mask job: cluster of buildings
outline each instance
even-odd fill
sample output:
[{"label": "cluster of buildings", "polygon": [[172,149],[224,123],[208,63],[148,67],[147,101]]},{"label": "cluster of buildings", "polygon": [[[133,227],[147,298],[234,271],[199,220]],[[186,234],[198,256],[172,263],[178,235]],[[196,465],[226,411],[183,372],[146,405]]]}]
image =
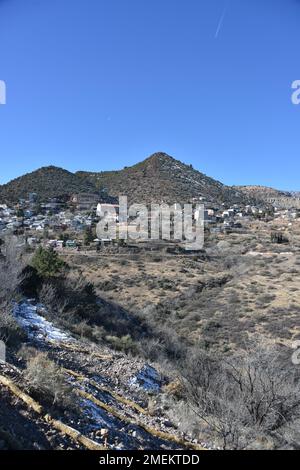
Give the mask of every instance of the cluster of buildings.
[{"label": "cluster of buildings", "polygon": [[287,209],[275,208],[274,215],[274,219],[282,219],[288,221],[292,221],[300,218],[300,209],[296,209],[292,208],[293,209]]},{"label": "cluster of buildings", "polygon": [[[80,247],[82,244],[89,244],[97,247],[101,242],[104,246],[107,242],[107,239],[99,240],[95,237],[95,227],[100,218],[97,215],[97,208],[102,207],[109,209],[113,208],[117,213],[119,208],[114,199],[110,198],[106,199],[98,194],[88,194],[82,193],[73,195],[69,200],[65,201],[58,198],[52,198],[44,202],[39,202],[36,193],[30,193],[26,199],[20,199],[17,204],[12,205],[0,204],[0,240],[5,234],[12,233],[23,236],[26,244],[32,247],[39,244],[57,249],[68,248],[72,249]],[[86,243],[86,237],[89,241]]]},{"label": "cluster of buildings", "polygon": [[[63,247],[74,248],[84,240],[84,233],[88,230],[95,234],[92,230],[98,221],[100,213],[110,214],[116,214],[116,222],[118,222],[119,207],[116,200],[101,198],[99,194],[74,194],[67,202],[54,197],[44,202],[39,202],[36,193],[30,193],[27,199],[20,199],[18,203],[10,207],[6,204],[0,204],[0,237],[7,232],[11,232],[24,235],[29,245],[33,245],[41,241],[58,249]],[[284,219],[288,221],[299,218],[299,209],[272,209],[258,206],[233,204],[230,208],[224,204],[219,206],[201,201],[204,205],[204,223],[206,230],[212,233],[235,231],[241,231],[248,222],[256,218]],[[100,240],[91,238],[90,242],[103,242]],[[196,211],[195,218],[199,217]]]},{"label": "cluster of buildings", "polygon": [[54,214],[47,212],[37,212],[33,210],[22,210],[14,208],[10,208],[5,205],[0,205],[0,232],[13,231],[17,231],[43,233],[47,230],[50,231],[62,231],[69,230],[73,232],[79,232],[92,225],[93,218],[91,215],[75,214],[67,210],[63,210]]},{"label": "cluster of buildings", "polygon": [[[27,199],[20,199],[17,204],[9,206],[6,204],[0,204],[0,237],[6,233],[23,234],[30,245],[42,239],[47,239],[51,245],[53,235],[69,233],[74,237],[81,237],[85,230],[90,229],[95,221],[97,203],[99,202],[99,196],[91,195],[74,196],[68,201],[64,201],[54,198],[41,203],[39,202],[35,193],[30,193]],[[68,245],[64,239],[64,245]],[[71,240],[69,245],[72,245]]]},{"label": "cluster of buildings", "polygon": [[266,216],[266,208],[250,205],[243,205],[235,204],[228,208],[226,209],[224,203],[221,207],[205,206],[204,215],[204,222],[206,229],[213,233],[233,231],[240,231],[246,223],[257,217],[261,217],[262,218]]}]

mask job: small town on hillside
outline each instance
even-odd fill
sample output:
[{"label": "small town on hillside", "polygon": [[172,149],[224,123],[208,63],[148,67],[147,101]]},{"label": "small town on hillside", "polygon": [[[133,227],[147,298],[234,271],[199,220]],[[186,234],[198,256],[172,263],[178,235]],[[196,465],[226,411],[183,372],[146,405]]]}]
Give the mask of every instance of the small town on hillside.
[{"label": "small town on hillside", "polygon": [[[108,245],[112,245],[115,241],[108,238],[96,238],[96,225],[100,219],[99,215],[111,209],[115,210],[117,215],[119,207],[116,200],[114,204],[101,200],[100,194],[90,194],[84,193],[74,194],[66,201],[62,198],[52,198],[46,201],[39,201],[37,193],[29,193],[27,199],[20,199],[17,204],[9,205],[0,203],[0,236],[4,236],[9,233],[23,237],[24,243],[29,247],[40,245],[57,249],[99,251]],[[263,221],[271,228],[285,232],[300,218],[300,211],[297,207],[297,198],[293,207],[288,209],[260,203],[256,205],[245,205],[233,204],[230,208],[224,205],[208,205],[202,196],[197,203],[204,204],[204,219],[205,231],[216,234],[241,233],[247,232],[257,220]],[[195,199],[190,203],[196,203]],[[131,223],[134,228],[134,220]]]},{"label": "small town on hillside", "polygon": [[300,0],[166,0],[160,1],[120,0],[0,1],[0,443],[1,469],[16,463],[34,468],[43,461],[55,469],[70,462],[88,469],[102,465],[133,470],[143,465],[205,465],[208,459],[236,456],[252,466],[254,451],[278,450],[300,450],[300,214],[299,155],[300,69],[296,59],[300,35]]}]

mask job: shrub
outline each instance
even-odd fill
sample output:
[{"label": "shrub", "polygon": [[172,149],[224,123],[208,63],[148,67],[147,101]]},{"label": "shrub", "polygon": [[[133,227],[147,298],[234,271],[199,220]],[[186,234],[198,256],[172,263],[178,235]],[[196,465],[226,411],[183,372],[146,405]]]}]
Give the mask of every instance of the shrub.
[{"label": "shrub", "polygon": [[111,336],[109,335],[104,338],[110,343],[113,348],[119,351],[123,351],[127,353],[129,352],[136,353],[137,348],[133,340],[129,334],[120,337],[116,336]]},{"label": "shrub", "polygon": [[62,273],[62,272],[66,267],[66,263],[62,260],[61,260],[59,256],[54,250],[50,249],[46,249],[39,247],[36,251],[32,259],[31,263],[32,267],[36,269],[38,275],[44,278],[48,278],[55,277]]},{"label": "shrub", "polygon": [[16,321],[11,311],[11,304],[3,304],[0,308],[0,340],[4,341],[8,346],[14,346],[20,342],[25,336],[22,330]]},{"label": "shrub", "polygon": [[37,270],[31,266],[27,265],[23,270],[22,275],[22,279],[20,283],[20,289],[23,295],[24,295],[29,298],[34,298],[37,296],[38,292],[42,285],[43,281],[42,277],[38,275]]},{"label": "shrub", "polygon": [[87,338],[92,339],[95,337],[93,333],[93,327],[83,320],[73,326],[73,331],[77,334],[82,338]]},{"label": "shrub", "polygon": [[24,377],[27,382],[29,390],[35,394],[38,398],[51,405],[56,405],[63,409],[67,407],[72,408],[76,402],[76,396],[75,396],[71,386],[68,382],[66,376],[58,365],[49,359],[46,353],[34,351],[33,353],[29,355],[26,368],[24,372]]},{"label": "shrub", "polygon": [[202,423],[206,424],[214,437],[220,438],[224,449],[233,449],[250,448],[256,445],[259,436],[282,439],[287,428],[296,430],[296,423],[300,416],[299,381],[296,376],[296,371],[285,366],[275,349],[265,349],[253,346],[251,353],[246,351],[227,359],[210,356],[205,353],[198,352],[188,357],[182,364],[182,372],[187,397],[192,408]]},{"label": "shrub", "polygon": [[0,260],[0,340],[2,340],[8,345],[13,346],[21,340],[24,336],[21,329],[18,325],[12,313],[13,308],[12,301],[17,299],[19,292],[19,287],[23,277],[22,272],[24,260],[24,254],[19,244],[19,240],[15,237],[6,237],[2,245],[4,244],[4,256],[1,255]]},{"label": "shrub", "polygon": [[289,241],[287,237],[282,234],[284,233],[278,232],[272,232],[271,235],[271,242],[274,243],[281,244],[285,244],[289,242]]},{"label": "shrub", "polygon": [[89,246],[93,241],[95,237],[91,228],[89,227],[85,229],[84,236],[84,244],[85,246]]}]

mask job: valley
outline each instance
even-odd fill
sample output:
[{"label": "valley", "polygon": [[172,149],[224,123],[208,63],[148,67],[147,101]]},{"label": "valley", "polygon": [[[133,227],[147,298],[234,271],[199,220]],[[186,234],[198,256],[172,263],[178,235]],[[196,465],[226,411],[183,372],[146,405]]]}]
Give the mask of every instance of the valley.
[{"label": "valley", "polygon": [[[56,178],[55,187],[47,169],[38,173],[39,185],[27,198],[20,197],[18,202],[0,204],[1,225],[0,286],[0,338],[6,347],[6,359],[0,366],[0,446],[9,449],[175,450],[180,449],[295,449],[299,438],[299,369],[292,359],[296,342],[300,340],[299,319],[300,287],[300,221],[297,196],[263,188],[229,188],[160,153],[123,173],[126,177],[115,174],[104,184],[93,175],[69,175],[52,168],[49,173]],[[204,203],[204,247],[193,251],[186,250],[183,240],[119,239],[95,238],[99,217],[98,206],[113,207],[117,215],[114,185],[129,194],[132,203],[139,194],[132,183],[136,179],[150,182],[143,188],[144,203],[165,201],[164,190],[193,204]],[[24,195],[36,174],[11,183],[4,189],[7,194]],[[62,188],[66,182],[76,194],[45,198],[38,190]],[[172,178],[165,184],[167,173],[174,170],[183,185],[172,192]],[[285,197],[291,203],[289,209],[270,204],[270,197]],[[99,193],[81,192],[82,184],[89,184],[94,191],[97,179]],[[56,177],[63,174],[64,184]]]}]

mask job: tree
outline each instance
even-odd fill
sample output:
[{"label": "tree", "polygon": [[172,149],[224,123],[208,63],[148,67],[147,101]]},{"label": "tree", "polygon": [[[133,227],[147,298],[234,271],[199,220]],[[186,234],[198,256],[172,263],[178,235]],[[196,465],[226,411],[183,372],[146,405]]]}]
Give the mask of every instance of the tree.
[{"label": "tree", "polygon": [[66,241],[67,241],[71,238],[69,233],[65,232],[66,233],[62,233],[59,235],[59,239],[63,241],[65,245]]},{"label": "tree", "polygon": [[289,242],[288,238],[281,232],[272,232],[271,235],[271,242],[274,243],[281,244],[285,244]]},{"label": "tree", "polygon": [[66,268],[66,264],[53,249],[46,249],[39,247],[36,251],[32,259],[31,264],[33,268],[35,268],[39,276],[46,278],[56,277]]},{"label": "tree", "polygon": [[292,368],[287,367],[275,348],[263,348],[257,345],[248,350],[227,358],[212,357],[206,353],[196,352],[185,360],[182,369],[183,380],[186,394],[191,408],[195,414],[210,430],[215,436],[221,438],[223,449],[237,449],[250,448],[261,436],[283,438],[288,426],[290,432],[297,429],[297,421],[300,415],[300,387],[296,371]]},{"label": "tree", "polygon": [[89,282],[89,283],[86,284],[84,288],[84,292],[87,294],[90,299],[95,299],[96,301],[96,292],[95,288],[93,284]]},{"label": "tree", "polygon": [[33,210],[34,210],[36,214],[43,214],[41,213],[45,212],[40,204],[41,203],[36,203],[34,206]]},{"label": "tree", "polygon": [[3,251],[3,255],[0,259],[0,340],[4,340],[6,344],[18,343],[22,337],[22,332],[12,314],[12,301],[17,299],[20,284],[22,281],[22,273],[26,260],[23,251],[23,247],[17,238],[8,236],[2,241],[4,246]]},{"label": "tree", "polygon": [[22,272],[26,263],[25,256],[23,252],[25,247],[20,244],[20,240],[16,237],[6,237],[3,244],[4,245],[3,252],[3,258],[1,258],[0,271],[0,304],[3,300],[5,303],[13,299],[22,279]]},{"label": "tree", "polygon": [[90,245],[90,244],[94,239],[93,233],[91,227],[90,229],[89,227],[85,229],[84,236],[84,245],[86,246]]},{"label": "tree", "polygon": [[18,209],[17,213],[17,217],[20,218],[24,218],[24,211],[21,207],[20,209]]}]

